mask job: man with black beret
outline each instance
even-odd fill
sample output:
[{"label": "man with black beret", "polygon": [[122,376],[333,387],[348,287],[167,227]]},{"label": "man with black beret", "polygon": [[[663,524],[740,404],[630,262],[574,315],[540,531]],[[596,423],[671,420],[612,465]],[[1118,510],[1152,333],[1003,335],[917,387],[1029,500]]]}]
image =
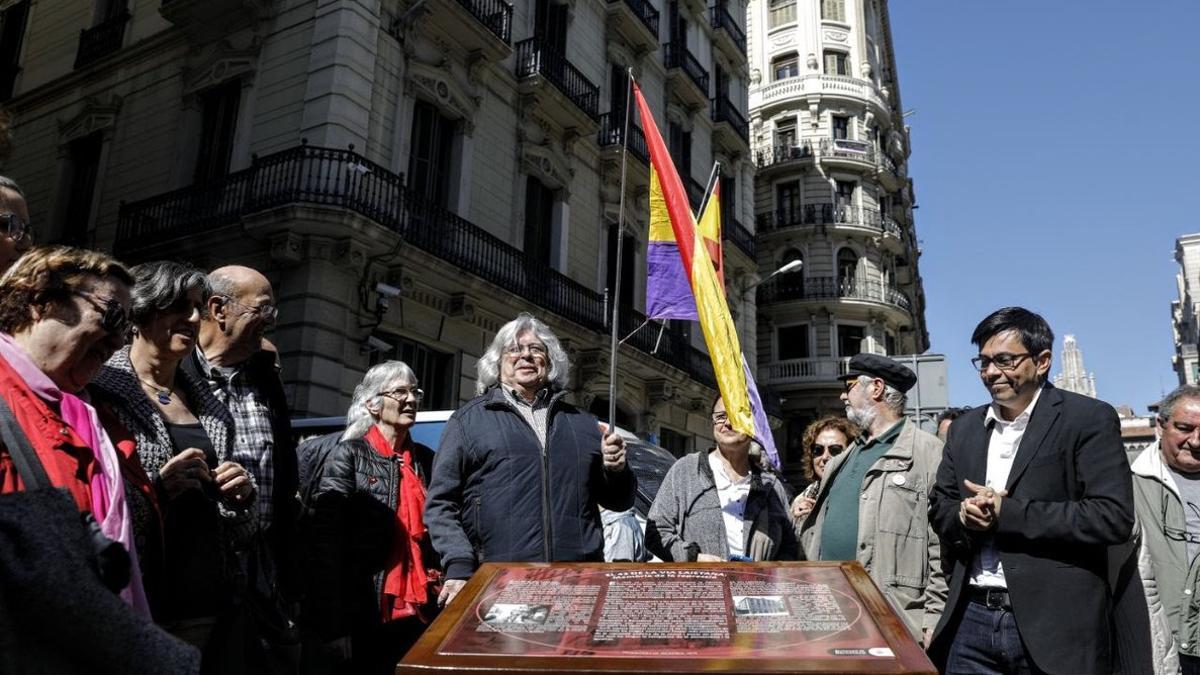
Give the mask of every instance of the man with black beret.
[{"label": "man with black beret", "polygon": [[864,430],[864,435],[853,442],[848,450],[830,460],[813,509],[799,528],[804,557],[809,560],[859,561],[883,591],[916,638],[924,644],[940,617],[946,594],[946,582],[941,570],[939,542],[928,522],[928,492],[935,481],[943,443],[904,417],[906,394],[918,381],[912,370],[885,356],[861,353],[850,360],[846,374],[841,376],[846,388],[841,397],[850,420]]}]

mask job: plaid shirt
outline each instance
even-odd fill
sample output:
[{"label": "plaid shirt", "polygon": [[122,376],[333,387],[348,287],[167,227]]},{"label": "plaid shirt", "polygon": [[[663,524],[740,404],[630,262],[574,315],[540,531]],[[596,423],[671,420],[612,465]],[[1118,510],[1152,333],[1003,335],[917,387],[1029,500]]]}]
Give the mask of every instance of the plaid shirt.
[{"label": "plaid shirt", "polygon": [[238,367],[216,367],[209,362],[197,348],[196,353],[201,372],[211,387],[216,398],[227,407],[234,420],[236,433],[231,458],[250,472],[257,484],[257,511],[260,528],[269,528],[272,520],[273,470],[274,439],[271,421],[271,410],[265,395],[250,382],[246,374]]}]

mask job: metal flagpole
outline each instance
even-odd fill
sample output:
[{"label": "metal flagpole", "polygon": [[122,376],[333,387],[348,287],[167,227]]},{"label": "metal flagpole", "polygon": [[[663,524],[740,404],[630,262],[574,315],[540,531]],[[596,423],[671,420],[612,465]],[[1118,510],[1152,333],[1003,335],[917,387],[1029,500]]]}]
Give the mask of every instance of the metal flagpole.
[{"label": "metal flagpole", "polygon": [[625,116],[622,137],[622,153],[616,253],[616,260],[612,311],[610,357],[610,376],[608,422],[610,433],[615,430],[616,400],[616,388],[619,318],[621,279],[621,268],[623,260],[623,229],[626,188],[627,162],[631,109],[633,105],[633,76],[632,69],[630,66],[627,70],[628,79],[627,94],[625,101]]},{"label": "metal flagpole", "polygon": [[720,166],[720,161],[715,161],[709,178],[706,184],[703,198],[696,215],[697,222],[702,217],[708,201],[709,197],[712,193],[713,181],[717,178]]}]

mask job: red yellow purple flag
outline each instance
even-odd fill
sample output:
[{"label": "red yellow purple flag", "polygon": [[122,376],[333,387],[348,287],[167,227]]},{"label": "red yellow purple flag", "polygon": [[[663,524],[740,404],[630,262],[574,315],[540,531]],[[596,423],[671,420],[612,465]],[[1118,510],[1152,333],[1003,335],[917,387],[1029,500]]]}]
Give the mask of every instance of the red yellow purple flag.
[{"label": "red yellow purple flag", "polygon": [[[744,364],[735,325],[729,311],[724,292],[700,230],[696,223],[682,183],[651,113],[639,87],[634,82],[633,92],[641,119],[651,159],[650,204],[651,244],[663,241],[664,229],[668,222],[680,258],[687,283],[681,290],[690,290],[712,362],[715,376],[732,427],[745,435],[757,437]],[[717,238],[719,242],[719,220]]]}]

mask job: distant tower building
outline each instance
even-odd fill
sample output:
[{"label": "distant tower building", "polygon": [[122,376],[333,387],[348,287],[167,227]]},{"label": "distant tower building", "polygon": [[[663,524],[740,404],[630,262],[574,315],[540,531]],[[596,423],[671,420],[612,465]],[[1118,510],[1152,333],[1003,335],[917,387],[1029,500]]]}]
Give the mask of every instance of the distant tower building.
[{"label": "distant tower building", "polygon": [[1171,307],[1173,335],[1175,348],[1173,363],[1180,384],[1198,384],[1200,364],[1197,353],[1198,334],[1196,309],[1192,295],[1200,289],[1200,233],[1181,236],[1177,239],[1175,257],[1180,266],[1177,276],[1178,300],[1173,301]]},{"label": "distant tower building", "polygon": [[1053,382],[1056,387],[1095,398],[1096,394],[1094,374],[1085,371],[1082,353],[1078,348],[1075,337],[1069,334],[1064,336],[1064,345],[1062,355],[1062,371],[1053,378]]}]

